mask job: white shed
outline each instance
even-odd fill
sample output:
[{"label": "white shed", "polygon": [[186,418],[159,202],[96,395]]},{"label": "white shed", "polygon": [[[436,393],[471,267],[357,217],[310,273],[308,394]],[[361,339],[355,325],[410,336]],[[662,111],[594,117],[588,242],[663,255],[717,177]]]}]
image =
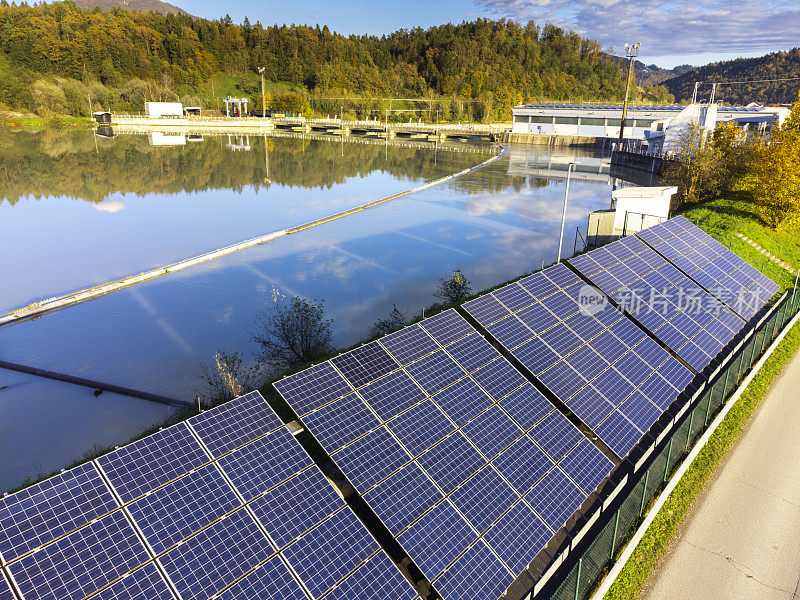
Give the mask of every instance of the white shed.
[{"label": "white shed", "polygon": [[147,117],[152,118],[174,117],[181,118],[184,116],[183,107],[182,103],[178,102],[145,102],[145,113]]}]

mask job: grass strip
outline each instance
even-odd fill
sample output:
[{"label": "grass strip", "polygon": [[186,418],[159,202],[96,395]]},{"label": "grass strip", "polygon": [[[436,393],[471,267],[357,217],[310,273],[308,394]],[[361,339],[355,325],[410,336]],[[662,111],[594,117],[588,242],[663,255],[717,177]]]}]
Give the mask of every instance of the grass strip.
[{"label": "grass strip", "polygon": [[776,382],[800,347],[800,325],[796,325],[786,336],[751,382],[677,485],[648,529],[629,560],[606,595],[607,600],[637,599],[646,587],[649,579],[656,571],[678,529],[716,469],[736,442]]}]

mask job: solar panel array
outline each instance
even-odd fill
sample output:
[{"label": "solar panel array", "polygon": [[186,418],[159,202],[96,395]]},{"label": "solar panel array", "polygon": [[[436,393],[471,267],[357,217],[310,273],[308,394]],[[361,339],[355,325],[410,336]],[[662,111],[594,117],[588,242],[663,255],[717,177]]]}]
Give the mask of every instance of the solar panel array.
[{"label": "solar panel array", "polygon": [[[279,599],[356,598],[360,594],[413,600],[417,593],[258,393],[249,394],[0,500],[0,558],[21,599],[78,600],[89,598],[104,600],[233,599]],[[0,577],[0,600],[15,599],[3,586],[5,579]]]},{"label": "solar panel array", "polygon": [[556,265],[465,303],[464,309],[607,444],[620,457],[625,457],[691,380],[692,374],[564,265]]},{"label": "solar panel array", "polygon": [[746,323],[712,294],[703,289],[637,237],[627,237],[590,253],[571,259],[570,263],[605,293],[616,301],[648,330],[698,372],[702,371]]},{"label": "solar panel array", "polygon": [[449,310],[277,382],[275,387],[302,418],[304,423],[443,598],[497,599],[611,471],[613,464],[454,310]]},{"label": "solar panel array", "polygon": [[723,245],[683,217],[678,217],[642,231],[638,235],[658,252],[745,319],[749,320],[767,303],[780,287]]}]

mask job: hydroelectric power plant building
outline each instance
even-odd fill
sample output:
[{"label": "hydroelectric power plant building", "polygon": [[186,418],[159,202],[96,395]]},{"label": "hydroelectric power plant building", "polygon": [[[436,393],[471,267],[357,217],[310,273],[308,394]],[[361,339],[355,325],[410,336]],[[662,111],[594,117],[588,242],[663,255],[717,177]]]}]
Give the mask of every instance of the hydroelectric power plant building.
[{"label": "hydroelectric power plant building", "polygon": [[[662,106],[640,105],[629,105],[624,133],[624,139],[647,140],[662,137],[670,127],[681,127],[690,121],[701,122],[705,128],[712,129],[718,124],[731,122],[744,131],[766,133],[775,125],[781,125],[790,111],[781,107],[765,107],[753,104],[739,107],[698,104],[691,104],[687,106],[673,105]],[[623,105],[578,104],[526,104],[512,108],[513,119],[512,132],[512,141],[527,141],[524,136],[532,134],[602,138],[618,138],[622,115]]]}]

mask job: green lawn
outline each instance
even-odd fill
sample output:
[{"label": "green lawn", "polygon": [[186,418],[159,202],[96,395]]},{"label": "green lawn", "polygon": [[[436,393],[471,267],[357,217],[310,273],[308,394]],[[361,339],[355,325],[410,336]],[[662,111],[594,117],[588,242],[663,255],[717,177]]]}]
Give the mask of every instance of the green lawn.
[{"label": "green lawn", "polygon": [[58,116],[56,122],[50,119],[39,117],[20,117],[0,118],[0,129],[17,130],[74,129],[93,129],[97,124],[95,120],[84,117],[80,117]]}]

